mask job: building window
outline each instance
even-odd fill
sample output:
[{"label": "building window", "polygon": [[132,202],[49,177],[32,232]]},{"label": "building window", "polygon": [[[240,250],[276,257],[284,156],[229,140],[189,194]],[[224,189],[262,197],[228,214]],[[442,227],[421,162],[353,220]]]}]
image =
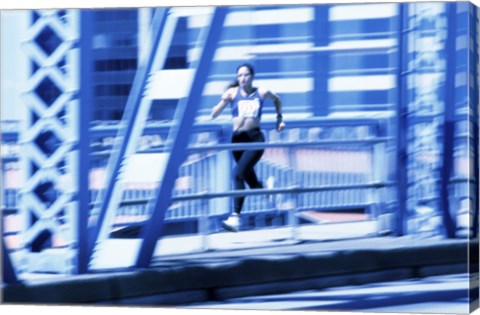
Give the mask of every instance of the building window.
[{"label": "building window", "polygon": [[168,57],[165,63],[164,69],[183,69],[187,68],[187,60],[186,56],[176,56],[172,57]]},{"label": "building window", "polygon": [[130,84],[117,84],[113,85],[96,85],[95,88],[95,96],[99,97],[116,96],[128,96],[130,92],[131,86]]},{"label": "building window", "polygon": [[111,59],[107,60],[99,60],[95,61],[95,71],[98,72],[121,71],[134,70],[138,69],[137,68],[137,60],[135,59]]}]

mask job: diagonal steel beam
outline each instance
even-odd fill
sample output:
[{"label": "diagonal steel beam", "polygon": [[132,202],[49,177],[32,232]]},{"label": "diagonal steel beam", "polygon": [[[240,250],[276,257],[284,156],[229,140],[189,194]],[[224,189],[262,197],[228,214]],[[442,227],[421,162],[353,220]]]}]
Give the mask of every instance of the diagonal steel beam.
[{"label": "diagonal steel beam", "polygon": [[206,39],[203,44],[203,51],[198,63],[191,87],[189,95],[179,103],[176,113],[177,123],[171,127],[171,149],[167,164],[154,206],[152,214],[147,224],[142,231],[142,235],[143,241],[140,247],[136,263],[136,267],[149,267],[156,243],[162,232],[164,222],[165,214],[170,205],[173,187],[178,175],[178,170],[186,155],[190,132],[200,104],[200,100],[210,68],[219,40],[227,10],[224,6],[215,9]]},{"label": "diagonal steel beam", "polygon": [[91,259],[94,248],[100,239],[104,238],[108,231],[110,218],[116,210],[120,195],[119,180],[125,160],[133,151],[135,147],[136,141],[143,129],[143,125],[148,114],[147,106],[150,105],[144,96],[146,86],[152,69],[166,59],[167,49],[170,42],[160,44],[162,39],[173,36],[175,23],[170,23],[172,28],[170,36],[165,32],[169,10],[168,8],[155,9],[155,13],[151,27],[153,38],[152,44],[147,58],[141,58],[140,63],[135,76],[126,106],[122,122],[117,134],[115,147],[110,158],[107,171],[108,177],[107,181],[108,185],[103,198],[103,202],[100,202],[100,208],[96,224],[92,229],[93,231],[89,241],[88,252],[88,258]]}]

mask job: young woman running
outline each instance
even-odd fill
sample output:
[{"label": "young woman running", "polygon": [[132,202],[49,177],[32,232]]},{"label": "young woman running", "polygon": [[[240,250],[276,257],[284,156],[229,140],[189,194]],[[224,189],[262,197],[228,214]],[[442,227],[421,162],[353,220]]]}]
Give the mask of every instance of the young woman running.
[{"label": "young woman running", "polygon": [[[231,108],[233,127],[232,143],[264,142],[265,140],[260,128],[260,124],[264,100],[269,99],[273,101],[277,113],[276,130],[279,132],[285,128],[285,123],[283,122],[281,101],[278,95],[267,89],[253,86],[254,68],[249,64],[243,64],[237,67],[237,78],[228,88],[223,94],[218,104],[213,107],[211,115],[212,119],[216,118],[224,109],[229,104],[231,104]],[[263,184],[259,181],[253,168],[263,155],[264,149],[261,150],[240,150],[232,151],[233,157],[237,163],[233,171],[233,177],[234,189],[239,190],[245,189],[245,181],[251,189],[263,188]],[[240,223],[239,216],[242,209],[245,197],[234,197],[234,211],[227,220],[223,221],[222,226],[227,230],[235,232],[239,231]]]}]

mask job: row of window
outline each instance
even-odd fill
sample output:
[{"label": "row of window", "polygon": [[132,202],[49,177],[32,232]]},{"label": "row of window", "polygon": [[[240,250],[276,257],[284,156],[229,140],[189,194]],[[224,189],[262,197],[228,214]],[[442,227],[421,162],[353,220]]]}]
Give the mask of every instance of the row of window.
[{"label": "row of window", "polygon": [[[122,60],[99,60],[95,62],[95,69],[97,72],[118,71],[132,70],[136,70],[137,64],[137,59],[124,59]],[[132,84],[116,84],[114,85],[96,85],[95,90],[95,96],[109,96],[128,95]],[[172,57],[167,59],[165,65],[165,69],[173,69],[186,68],[187,66],[186,57]]]},{"label": "row of window", "polygon": [[98,9],[94,10],[94,19],[96,22],[113,21],[127,21],[134,20],[138,19],[138,9],[122,9],[116,8],[114,9]]},{"label": "row of window", "polygon": [[95,88],[95,96],[99,97],[110,96],[128,96],[130,92],[131,86],[131,84],[115,84],[111,85],[96,85]]},{"label": "row of window", "polygon": [[92,40],[92,45],[93,49],[110,49],[113,47],[129,47],[133,48],[137,47],[138,43],[138,39],[136,34],[131,32],[132,31],[120,33],[110,34],[106,33],[107,31],[99,29],[97,32],[104,32],[94,36]]},{"label": "row of window", "polygon": [[98,72],[121,71],[132,70],[136,70],[137,68],[137,59],[111,59],[107,60],[99,60],[95,61],[95,71]]}]

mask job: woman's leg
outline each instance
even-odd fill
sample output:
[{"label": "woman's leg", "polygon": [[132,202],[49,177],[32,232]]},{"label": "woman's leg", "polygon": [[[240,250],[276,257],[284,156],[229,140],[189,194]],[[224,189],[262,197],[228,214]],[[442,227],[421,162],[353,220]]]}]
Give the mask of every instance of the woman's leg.
[{"label": "woman's leg", "polygon": [[264,188],[263,183],[259,181],[259,180],[254,169],[253,169],[245,176],[245,180],[248,185],[251,189],[255,189]]},{"label": "woman's leg", "polygon": [[[233,175],[234,187],[237,190],[241,190],[245,189],[245,180],[251,188],[259,188],[261,184],[258,180],[256,175],[254,171],[254,167],[256,163],[260,160],[263,154],[263,150],[256,150],[254,151],[248,150],[244,151],[240,158],[237,162],[237,164],[233,171]],[[242,209],[245,197],[234,197],[234,213],[240,214]]]},{"label": "woman's leg", "polygon": [[[260,159],[263,154],[263,150],[258,150],[254,151],[248,150],[239,150],[237,151],[233,151],[233,156],[237,164],[233,171],[233,176],[234,188],[240,190],[245,189],[245,183],[246,181],[251,188],[259,188],[263,186],[258,180],[254,170],[254,166]],[[245,197],[234,197],[234,205],[233,214],[226,220],[222,222],[222,226],[227,230],[234,232],[237,232],[240,228],[239,215],[242,209]],[[232,143],[240,143],[263,142],[265,141],[262,133],[258,130],[254,131],[248,132],[234,133],[232,137]]]},{"label": "woman's leg", "polygon": [[[259,181],[254,169],[253,167],[244,177],[245,181],[251,189],[254,189],[263,188],[263,183]],[[245,151],[233,151],[233,156],[236,163],[238,164],[242,156]],[[245,187],[241,188],[244,189]]]}]

